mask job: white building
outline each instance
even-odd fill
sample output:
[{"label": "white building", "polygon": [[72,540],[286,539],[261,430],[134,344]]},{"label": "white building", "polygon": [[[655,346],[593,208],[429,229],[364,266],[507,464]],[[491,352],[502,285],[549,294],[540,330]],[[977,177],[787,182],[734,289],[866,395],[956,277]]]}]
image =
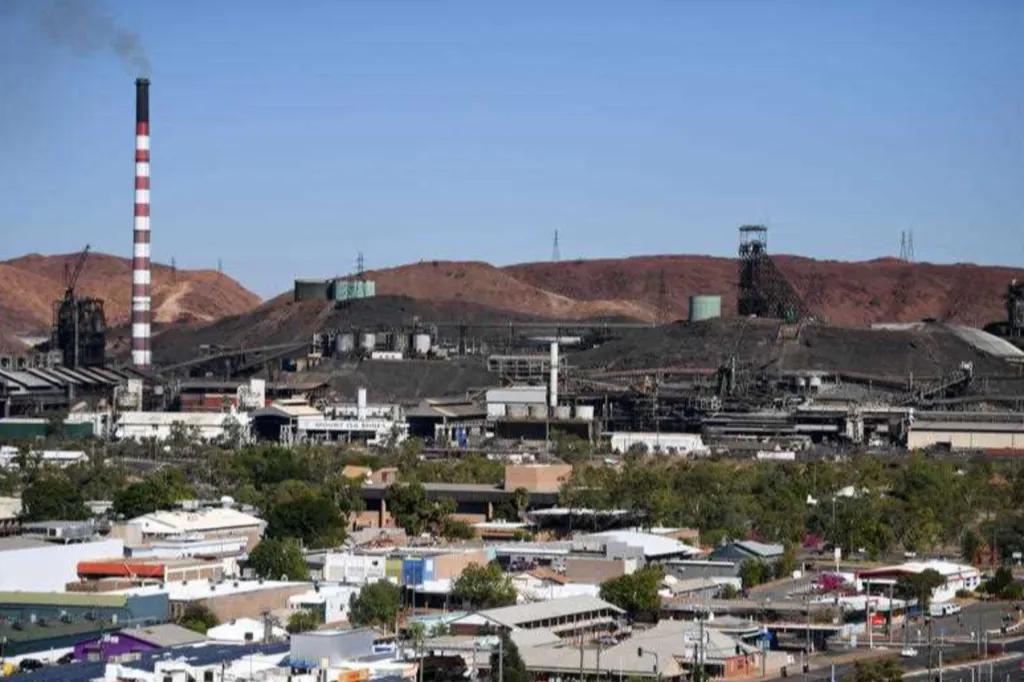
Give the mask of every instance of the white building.
[{"label": "white building", "polygon": [[[209,629],[206,634],[209,640],[219,643],[243,644],[263,641],[265,637],[265,624],[261,621],[249,618],[237,618]],[[287,631],[279,626],[271,626],[271,637],[276,640],[287,638]]]},{"label": "white building", "polygon": [[130,545],[140,545],[158,541],[242,538],[249,549],[257,544],[266,526],[266,522],[259,518],[230,508],[219,507],[190,511],[157,511],[127,521],[114,527],[111,533],[122,538]]},{"label": "white building", "polygon": [[370,405],[366,403],[366,392],[361,388],[355,405],[341,404],[330,407],[325,411],[317,410],[303,401],[289,400],[276,402],[250,414],[254,430],[259,437],[289,443],[326,442],[364,442],[370,445],[382,445],[394,438],[397,443],[403,441],[408,436],[408,427],[400,408],[393,406]]},{"label": "white building", "polygon": [[290,597],[288,601],[289,612],[297,612],[305,610],[317,612],[324,623],[337,623],[348,619],[349,602],[352,596],[358,594],[362,587],[354,585],[327,585],[321,584],[308,592]]},{"label": "white building", "polygon": [[124,543],[119,539],[109,539],[67,544],[59,544],[22,537],[0,538],[0,591],[63,592],[67,584],[78,580],[77,567],[80,561],[98,560],[122,557],[124,553]]},{"label": "white building", "polygon": [[[30,461],[37,461],[42,464],[61,468],[89,461],[88,455],[81,451],[57,450],[45,450],[41,451],[32,451],[26,454],[26,459]],[[20,453],[18,447],[8,446],[0,446],[0,468],[12,470],[18,466],[18,460]]]},{"label": "white building", "polygon": [[386,558],[381,555],[358,555],[347,553],[327,553],[324,557],[323,577],[325,581],[361,585],[368,582],[375,582],[386,578],[385,568]]},{"label": "white building", "polygon": [[704,454],[709,451],[699,434],[678,433],[622,432],[611,433],[611,448],[614,453],[625,453],[634,445],[644,445],[648,452],[656,452],[672,454]]},{"label": "white building", "polygon": [[224,437],[226,427],[236,425],[246,437],[249,432],[249,417],[247,413],[234,412],[228,413],[204,412],[158,412],[124,411],[115,416],[108,412],[91,412],[73,413],[67,418],[67,423],[92,423],[96,435],[117,440],[154,440],[161,442],[168,440],[175,431],[184,428],[200,440],[208,442],[215,441]]},{"label": "white building", "polygon": [[950,601],[955,597],[957,592],[962,590],[973,591],[981,585],[981,573],[972,566],[939,560],[909,561],[899,565],[873,569],[861,572],[857,578],[866,585],[870,582],[871,592],[879,585],[895,584],[901,576],[919,574],[927,570],[934,570],[947,581],[932,592],[932,601],[938,603]]}]

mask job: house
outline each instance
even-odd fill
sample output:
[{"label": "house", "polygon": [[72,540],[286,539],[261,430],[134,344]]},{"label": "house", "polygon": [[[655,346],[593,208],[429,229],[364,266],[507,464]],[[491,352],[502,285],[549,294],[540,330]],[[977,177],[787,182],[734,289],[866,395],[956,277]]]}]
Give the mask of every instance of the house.
[{"label": "house", "polygon": [[715,549],[709,558],[714,561],[730,561],[738,564],[749,559],[758,560],[768,563],[773,563],[779,560],[785,552],[784,546],[780,544],[767,544],[752,540],[745,540],[741,541],[731,541]]},{"label": "house", "polygon": [[206,636],[172,623],[123,629],[113,633],[101,635],[74,645],[74,657],[76,661],[92,661],[116,658],[126,655],[200,643],[206,641]]},{"label": "house", "polygon": [[454,635],[475,635],[486,630],[495,628],[508,630],[545,628],[562,637],[567,637],[585,632],[614,629],[618,621],[624,614],[623,610],[595,596],[572,596],[562,598],[471,612],[466,615],[454,620],[449,624]]}]

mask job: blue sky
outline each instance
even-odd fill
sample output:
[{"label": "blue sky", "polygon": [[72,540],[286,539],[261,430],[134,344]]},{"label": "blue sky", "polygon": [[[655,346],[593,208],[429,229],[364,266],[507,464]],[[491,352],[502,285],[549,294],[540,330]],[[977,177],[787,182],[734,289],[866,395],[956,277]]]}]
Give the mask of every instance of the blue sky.
[{"label": "blue sky", "polygon": [[[368,268],[427,259],[479,259],[501,264],[549,259],[553,231],[560,230],[563,259],[667,253],[734,254],[740,223],[768,223],[770,250],[833,259],[865,259],[898,254],[900,230],[914,230],[918,260],[1020,264],[1024,257],[1024,1],[855,1],[520,0],[513,1],[366,0],[109,2],[98,6],[140,36],[152,64],[153,259],[186,267],[216,267],[216,263],[263,296],[286,290],[292,278],[346,273],[362,250]],[[111,53],[78,54],[49,42],[26,4],[0,12],[0,257],[72,251],[88,242],[97,250],[130,256],[134,74]]]}]

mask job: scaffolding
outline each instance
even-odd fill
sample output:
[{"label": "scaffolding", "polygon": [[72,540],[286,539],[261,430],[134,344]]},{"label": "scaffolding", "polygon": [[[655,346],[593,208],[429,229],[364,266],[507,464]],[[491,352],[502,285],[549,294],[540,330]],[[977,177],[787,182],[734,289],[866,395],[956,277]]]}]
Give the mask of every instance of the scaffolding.
[{"label": "scaffolding", "polygon": [[740,316],[753,316],[780,319],[793,323],[810,318],[810,313],[802,299],[778,268],[767,252],[767,228],[759,225],[745,225],[740,227],[739,268],[739,291],[736,310]]}]

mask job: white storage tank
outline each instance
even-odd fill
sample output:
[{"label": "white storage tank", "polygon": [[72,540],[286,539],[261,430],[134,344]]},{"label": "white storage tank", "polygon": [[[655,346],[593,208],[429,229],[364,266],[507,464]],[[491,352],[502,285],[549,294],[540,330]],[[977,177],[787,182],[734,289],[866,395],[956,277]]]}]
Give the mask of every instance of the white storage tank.
[{"label": "white storage tank", "polygon": [[555,415],[556,419],[561,420],[569,420],[571,417],[571,406],[557,406],[555,409]]},{"label": "white storage tank", "polygon": [[350,332],[346,332],[339,335],[337,343],[338,352],[344,354],[353,352],[355,348],[355,335]]},{"label": "white storage tank", "polygon": [[431,338],[429,334],[423,333],[418,333],[414,335],[414,350],[417,355],[424,356],[429,354],[431,347]]},{"label": "white storage tank", "polygon": [[529,405],[529,415],[531,419],[545,419],[548,414],[548,406],[541,404]]},{"label": "white storage tank", "polygon": [[809,386],[811,391],[817,391],[821,389],[822,385],[822,378],[819,376],[812,376],[809,381]]},{"label": "white storage tank", "polygon": [[594,420],[594,410],[593,406],[585,405],[580,405],[575,407],[575,413],[576,419],[590,421]]},{"label": "white storage tank", "polygon": [[503,418],[506,414],[506,405],[503,403],[487,403],[487,416],[491,418]]},{"label": "white storage tank", "polygon": [[361,348],[368,352],[372,352],[376,346],[376,334],[368,332],[361,335]]},{"label": "white storage tank", "polygon": [[526,419],[528,416],[528,408],[526,405],[518,404],[507,405],[506,412],[508,418],[513,419]]}]

